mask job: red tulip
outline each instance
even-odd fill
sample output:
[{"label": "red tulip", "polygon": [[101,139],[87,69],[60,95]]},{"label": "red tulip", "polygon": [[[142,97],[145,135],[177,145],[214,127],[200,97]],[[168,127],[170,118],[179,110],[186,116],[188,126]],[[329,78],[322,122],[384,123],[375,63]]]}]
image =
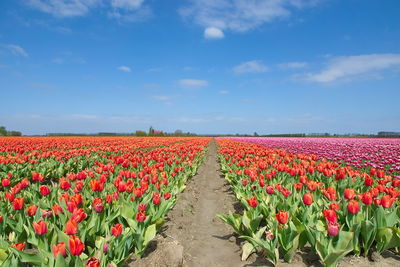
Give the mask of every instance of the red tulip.
[{"label": "red tulip", "polygon": [[68,220],[65,227],[65,233],[68,235],[76,235],[78,232],[78,225],[76,221],[72,220]]},{"label": "red tulip", "polygon": [[339,204],[334,202],[335,203],[331,203],[329,206],[330,209],[333,210],[339,210],[340,209],[340,205]]},{"label": "red tulip", "polygon": [[4,187],[8,187],[10,184],[10,180],[6,178],[5,177],[2,181],[2,186]]},{"label": "red tulip", "polygon": [[335,223],[337,222],[337,212],[336,214],[335,210],[327,209],[325,210],[323,210],[324,217],[328,222]]},{"label": "red tulip", "polygon": [[3,221],[3,216],[0,215],[0,223],[4,222]]},{"label": "red tulip", "polygon": [[146,210],[146,204],[142,203],[138,205],[138,210],[141,212],[145,212]]},{"label": "red tulip", "polygon": [[344,189],[344,196],[347,200],[351,200],[354,199],[355,195],[356,197],[355,189],[351,188],[348,188]]},{"label": "red tulip", "polygon": [[276,214],[276,218],[279,222],[281,224],[286,224],[288,222],[289,216],[288,212],[284,211],[280,210],[282,211],[280,211]]},{"label": "red tulip", "polygon": [[44,185],[42,186],[40,186],[39,190],[42,196],[46,196],[46,195],[50,194],[50,190],[48,186]]},{"label": "red tulip", "polygon": [[247,201],[250,206],[250,207],[255,208],[258,204],[257,198],[255,196],[251,197],[253,198],[247,199]]},{"label": "red tulip", "polygon": [[18,250],[23,251],[25,249],[26,243],[24,242],[22,243],[17,243],[13,245],[12,246],[12,247],[17,249]]},{"label": "red tulip", "polygon": [[170,192],[166,192],[166,194],[165,192],[163,196],[165,200],[167,200],[171,197],[171,193]]},{"label": "red tulip", "polygon": [[75,236],[71,236],[69,240],[69,248],[71,255],[77,255],[77,256],[81,255],[84,250],[85,246],[83,242],[78,238],[80,237]]},{"label": "red tulip", "polygon": [[144,222],[142,221],[146,220],[146,215],[145,213],[140,211],[140,212],[137,213],[136,218],[138,222]]},{"label": "red tulip", "polygon": [[367,193],[363,193],[362,196],[362,202],[367,205],[368,205],[372,204],[373,200],[372,194],[369,192],[365,192]]},{"label": "red tulip", "polygon": [[313,202],[313,195],[310,193],[305,193],[303,196],[303,203],[306,205],[311,205]]},{"label": "red tulip", "polygon": [[89,258],[85,265],[87,267],[100,267],[100,262],[97,258],[93,257]]},{"label": "red tulip", "polygon": [[38,207],[36,205],[32,205],[27,208],[27,212],[29,216],[33,216],[36,214]]},{"label": "red tulip", "polygon": [[153,204],[155,205],[159,205],[161,201],[161,196],[160,198],[159,193],[154,193],[153,196]]},{"label": "red tulip", "polygon": [[355,200],[352,200],[348,203],[347,208],[348,212],[352,213],[353,214],[357,214],[360,208],[359,206],[359,202]]},{"label": "red tulip", "polygon": [[45,221],[41,220],[37,222],[33,222],[33,227],[36,233],[36,234],[41,235],[46,234],[48,231],[47,225]]},{"label": "red tulip", "polygon": [[113,235],[116,237],[120,235],[121,235],[122,231],[122,229],[123,229],[121,224],[118,224],[114,225],[111,229],[112,236]]},{"label": "red tulip", "polygon": [[95,198],[93,201],[93,206],[94,210],[98,213],[101,213],[102,212],[104,207],[102,201],[102,199],[100,198]]},{"label": "red tulip", "polygon": [[274,193],[274,187],[272,185],[268,185],[267,187],[266,185],[266,192],[271,195],[272,194]]},{"label": "red tulip", "polygon": [[64,242],[60,242],[60,243],[53,245],[53,247],[52,248],[54,257],[57,258],[59,253],[60,254],[64,257],[66,256],[66,246]]},{"label": "red tulip", "polygon": [[333,237],[338,235],[340,230],[340,225],[338,223],[334,223],[330,222],[328,224],[328,235]]},{"label": "red tulip", "polygon": [[21,210],[23,208],[24,204],[24,198],[15,198],[12,203],[13,205],[14,210]]},{"label": "red tulip", "polygon": [[86,218],[87,216],[83,209],[81,208],[76,208],[73,212],[71,216],[71,219],[79,223],[80,222]]},{"label": "red tulip", "polygon": [[384,208],[390,208],[393,204],[395,199],[393,198],[389,195],[385,195],[381,198],[380,203],[380,205]]},{"label": "red tulip", "polygon": [[52,206],[52,210],[55,215],[58,215],[58,213],[63,213],[63,210],[61,206],[55,204],[55,205]]}]

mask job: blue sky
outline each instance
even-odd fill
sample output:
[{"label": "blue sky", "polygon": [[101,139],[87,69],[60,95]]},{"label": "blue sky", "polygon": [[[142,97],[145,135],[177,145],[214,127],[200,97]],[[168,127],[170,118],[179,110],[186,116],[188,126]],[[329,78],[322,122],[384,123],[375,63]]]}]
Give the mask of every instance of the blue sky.
[{"label": "blue sky", "polygon": [[0,4],[0,125],[29,134],[42,134],[50,132],[130,132],[151,127],[168,131],[180,130],[200,133],[295,133],[299,132],[372,133],[383,130],[400,132],[400,2],[395,0],[182,0],[3,0]]}]

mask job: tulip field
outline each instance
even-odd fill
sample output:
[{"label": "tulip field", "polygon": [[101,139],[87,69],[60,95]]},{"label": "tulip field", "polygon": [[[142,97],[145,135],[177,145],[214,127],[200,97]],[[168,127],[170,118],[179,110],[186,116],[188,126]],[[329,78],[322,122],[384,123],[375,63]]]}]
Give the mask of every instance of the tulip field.
[{"label": "tulip field", "polygon": [[400,185],[399,168],[400,158],[400,139],[386,140],[337,139],[291,138],[236,138],[226,139],[218,138],[220,165],[237,198],[245,209],[243,214],[218,215],[222,220],[231,225],[233,229],[239,236],[247,241],[243,247],[242,259],[246,259],[252,252],[262,250],[264,255],[271,263],[276,264],[281,257],[287,262],[291,262],[296,252],[307,246],[312,248],[318,255],[324,266],[335,266],[348,254],[367,256],[372,251],[379,253],[390,250],[398,253],[400,246],[400,211],[399,207]]},{"label": "tulip field", "polygon": [[[19,266],[25,264],[36,266],[124,266],[129,259],[139,259],[164,224],[167,214],[175,205],[190,178],[195,175],[205,156],[211,137],[0,137],[0,266]],[[218,147],[217,157],[222,172],[243,209],[241,213],[214,214],[228,224],[244,243],[242,247],[242,261],[255,251],[275,265],[282,260],[290,263],[298,252],[307,247],[315,251],[324,266],[337,266],[346,255],[367,256],[373,253],[393,252],[398,254],[400,247],[400,139],[292,138],[220,138],[215,139]]]},{"label": "tulip field", "polygon": [[173,138],[93,137],[36,137],[8,138],[2,137],[0,144],[0,266],[18,266],[22,263],[40,266],[121,266],[125,261],[133,256],[140,257],[163,223],[165,215],[175,204],[177,194],[183,190],[187,179],[195,174],[201,162],[210,138]]}]

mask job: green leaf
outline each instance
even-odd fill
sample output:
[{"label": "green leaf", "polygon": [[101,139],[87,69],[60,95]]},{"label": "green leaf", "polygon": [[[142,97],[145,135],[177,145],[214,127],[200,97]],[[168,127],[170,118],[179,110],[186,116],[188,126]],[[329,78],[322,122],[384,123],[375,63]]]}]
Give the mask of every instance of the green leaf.
[{"label": "green leaf", "polygon": [[249,242],[245,242],[242,248],[242,253],[241,260],[243,261],[247,260],[248,257],[254,252],[256,252],[256,250],[253,245]]},{"label": "green leaf", "polygon": [[156,234],[156,224],[153,224],[149,226],[146,230],[144,236],[144,241],[143,243],[144,245],[145,248],[149,242],[155,238]]},{"label": "green leaf", "polygon": [[58,258],[57,256],[55,263],[55,267],[65,267],[67,266],[66,262],[64,258],[61,254],[58,254]]}]

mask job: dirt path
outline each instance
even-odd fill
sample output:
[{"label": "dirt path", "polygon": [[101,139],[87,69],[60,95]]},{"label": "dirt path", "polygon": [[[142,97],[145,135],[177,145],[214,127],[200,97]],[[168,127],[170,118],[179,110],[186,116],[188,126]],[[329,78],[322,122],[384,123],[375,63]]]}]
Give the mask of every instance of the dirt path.
[{"label": "dirt path", "polygon": [[[221,174],[217,156],[216,140],[212,140],[205,158],[196,175],[189,180],[185,191],[178,196],[177,204],[168,214],[167,222],[143,258],[130,263],[129,267],[149,266],[190,267],[204,266],[209,267],[227,266],[231,267],[254,266],[273,266],[261,256],[253,253],[246,262],[241,262],[241,252],[240,241],[233,234],[232,228],[217,218],[215,214],[226,214],[230,211],[242,212],[237,210],[240,206],[231,191],[228,183]],[[363,257],[347,256],[338,266],[343,267],[350,266],[354,267],[375,266],[386,267],[399,266],[399,257],[390,253],[386,253],[373,262]],[[322,267],[315,252],[305,249],[295,255],[292,263],[286,263],[282,260],[276,265],[280,267],[305,267],[309,266]]]},{"label": "dirt path", "polygon": [[227,181],[221,176],[219,164],[217,158],[217,147],[214,138],[210,143],[208,151],[205,156],[204,161],[197,174],[189,180],[187,187],[184,192],[180,194],[176,206],[168,214],[168,221],[160,235],[157,238],[157,242],[145,257],[129,266],[185,266],[189,267],[196,266],[228,266],[232,267],[241,266],[246,266],[250,262],[240,262],[241,248],[233,234],[232,228],[216,217],[216,214],[227,214],[229,210],[234,211],[236,201],[229,188]]},{"label": "dirt path", "polygon": [[240,259],[240,248],[235,242],[236,238],[232,237],[232,228],[216,218],[216,214],[225,214],[230,210],[234,210],[234,198],[228,193],[229,187],[224,179],[220,175],[219,169],[220,169],[217,159],[217,149],[215,140],[212,140],[203,164],[199,169],[198,173],[190,182],[187,188],[178,201],[177,206],[170,213],[171,222],[168,226],[167,233],[173,238],[179,241],[184,249],[185,266],[242,266]]}]

